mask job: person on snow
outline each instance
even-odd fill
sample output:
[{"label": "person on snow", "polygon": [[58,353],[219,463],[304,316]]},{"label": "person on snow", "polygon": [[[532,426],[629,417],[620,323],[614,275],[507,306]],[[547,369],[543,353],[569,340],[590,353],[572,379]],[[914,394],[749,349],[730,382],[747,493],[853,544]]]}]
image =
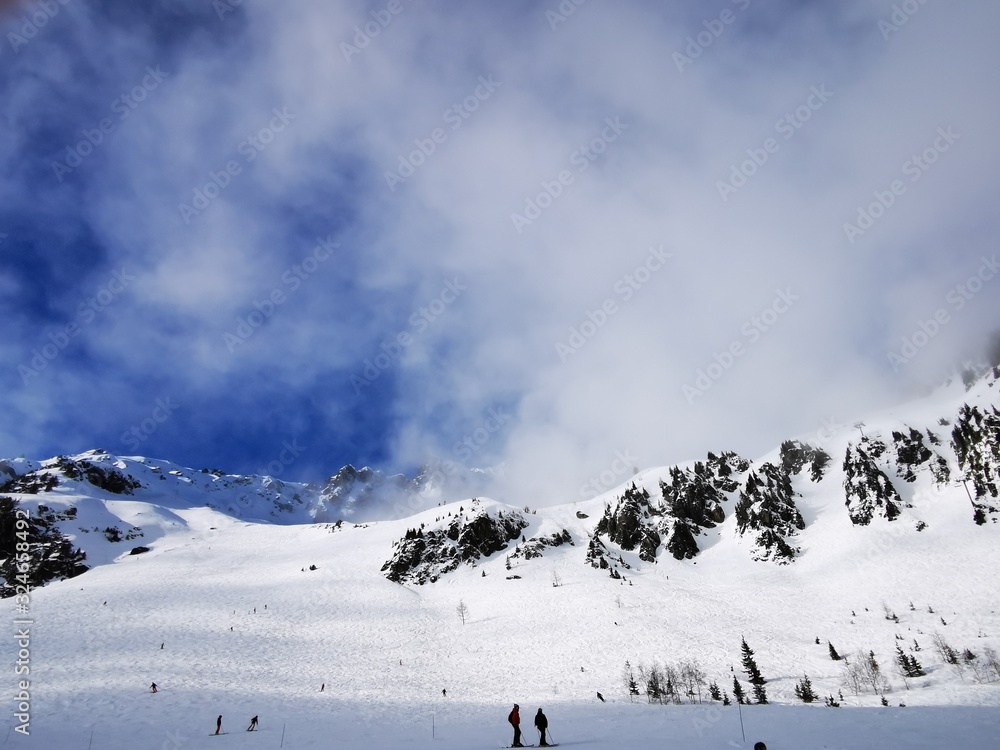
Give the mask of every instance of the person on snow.
[{"label": "person on snow", "polygon": [[222,715],[219,715],[217,719],[217,725],[215,733],[216,735],[220,734],[221,731]]},{"label": "person on snow", "polygon": [[546,733],[548,722],[540,707],[534,719],[534,724],[540,735],[539,747],[540,746],[544,747],[549,745],[546,740]]},{"label": "person on snow", "polygon": [[255,715],[251,720],[248,729],[245,731],[255,731],[257,727],[258,723],[258,716]]},{"label": "person on snow", "polygon": [[158,692],[157,684],[154,682],[152,683],[151,684],[151,692],[154,693]]},{"label": "person on snow", "polygon": [[597,698],[602,702],[606,702],[603,696],[600,692],[597,692]]},{"label": "person on snow", "polygon": [[518,704],[514,704],[512,709],[508,716],[508,722],[513,726],[514,732],[512,747],[523,747],[521,741],[521,737],[519,712],[519,708]]}]

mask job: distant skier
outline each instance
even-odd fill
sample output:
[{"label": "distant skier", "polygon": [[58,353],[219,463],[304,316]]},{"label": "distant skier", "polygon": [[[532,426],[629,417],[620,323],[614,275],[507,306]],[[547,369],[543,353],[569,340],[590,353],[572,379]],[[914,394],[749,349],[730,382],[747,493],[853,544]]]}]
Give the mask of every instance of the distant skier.
[{"label": "distant skier", "polygon": [[257,727],[258,723],[258,717],[255,715],[251,720],[248,729],[245,731],[255,731]]},{"label": "distant skier", "polygon": [[519,712],[519,708],[518,704],[514,704],[512,709],[508,716],[508,722],[513,726],[514,734],[512,745],[512,747],[523,747],[521,741],[521,737]]},{"label": "distant skier", "polygon": [[215,735],[219,735],[221,731],[222,717],[222,715],[219,715],[217,719],[217,724],[216,728]]},{"label": "distant skier", "polygon": [[325,682],[321,684],[320,692],[323,692],[325,688]]},{"label": "distant skier", "polygon": [[541,708],[539,708],[534,720],[534,724],[540,735],[539,746],[548,746],[546,739],[546,732],[548,725],[548,721]]},{"label": "distant skier", "polygon": [[152,693],[156,693],[159,691],[155,682],[152,682],[151,685],[150,689]]},{"label": "distant skier", "polygon": [[447,697],[447,694],[446,689],[443,689],[442,692],[443,697]]},{"label": "distant skier", "polygon": [[606,702],[603,696],[600,692],[597,692],[597,696],[600,701],[602,702]]}]

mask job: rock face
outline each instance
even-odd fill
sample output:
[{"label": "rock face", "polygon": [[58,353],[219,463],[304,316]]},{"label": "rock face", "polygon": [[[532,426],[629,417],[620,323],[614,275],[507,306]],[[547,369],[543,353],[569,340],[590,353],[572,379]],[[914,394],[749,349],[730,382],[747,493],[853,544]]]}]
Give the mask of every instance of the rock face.
[{"label": "rock face", "polygon": [[727,494],[739,488],[739,475],[747,470],[750,463],[733,453],[723,453],[720,457],[710,453],[707,462],[696,462],[691,469],[670,468],[667,479],[659,481],[660,497],[654,500],[647,489],[639,487],[633,482],[616,501],[606,506],[604,514],[596,527],[588,549],[588,562],[595,567],[609,569],[611,577],[618,577],[620,567],[628,567],[620,554],[616,563],[606,544],[614,544],[626,552],[637,551],[640,561],[654,562],[663,549],[678,560],[695,558],[700,552],[698,538],[725,520],[726,514],[723,505]]},{"label": "rock face", "polygon": [[898,492],[890,479],[878,466],[877,461],[887,450],[883,442],[864,437],[857,446],[848,444],[843,465],[845,501],[851,521],[856,525],[869,525],[875,517],[883,517],[890,521],[895,520],[900,514],[904,504]]},{"label": "rock face", "polygon": [[521,558],[528,560],[542,557],[546,549],[557,547],[567,544],[574,546],[575,544],[569,531],[565,530],[543,537],[534,537],[529,539],[524,543],[518,546],[510,556],[511,559]]},{"label": "rock face", "polygon": [[806,525],[795,503],[789,470],[800,471],[806,462],[784,462],[780,466],[770,463],[761,464],[757,470],[749,473],[735,510],[737,530],[741,535],[752,536],[754,543],[752,557],[756,560],[769,560],[781,563],[790,563],[800,550],[789,542]]},{"label": "rock face", "polygon": [[102,451],[93,451],[86,455],[97,457],[97,461],[78,456],[73,458],[62,456],[56,457],[45,466],[18,475],[6,461],[0,469],[10,477],[0,488],[4,492],[35,494],[50,491],[58,486],[61,478],[89,483],[93,486],[114,494],[133,494],[134,490],[142,486],[138,480],[114,467],[100,465],[101,461],[107,454]]},{"label": "rock face", "polygon": [[375,506],[400,509],[393,515],[404,516],[413,514],[409,501],[421,492],[426,478],[422,474],[410,479],[401,474],[387,475],[368,467],[357,469],[348,463],[320,486],[310,485],[305,492],[315,506],[314,519],[319,522],[363,516],[366,509]]},{"label": "rock face", "polygon": [[444,574],[455,570],[462,564],[474,565],[480,559],[508,549],[511,541],[517,539],[529,524],[520,513],[510,510],[499,510],[492,513],[475,506],[469,514],[463,510],[442,528],[428,530],[423,527],[408,529],[403,538],[393,544],[396,553],[382,566],[382,571],[389,580],[399,583],[411,583],[422,584],[436,581]]},{"label": "rock face", "polygon": [[76,510],[71,508],[64,514],[53,513],[47,510],[36,515],[29,515],[20,509],[19,503],[10,497],[0,496],[0,576],[3,580],[0,584],[0,597],[15,596],[19,585],[30,590],[38,588],[51,581],[74,577],[88,570],[85,553],[72,545],[71,541],[58,530],[54,523],[74,517]]},{"label": "rock face", "polygon": [[928,428],[926,436],[914,428],[907,426],[902,430],[893,430],[891,434],[893,449],[892,456],[896,465],[896,476],[910,483],[915,482],[920,471],[929,471],[933,477],[934,483],[939,487],[948,483],[951,477],[951,470],[947,460],[934,449],[941,445],[941,439]]},{"label": "rock face", "polygon": [[810,467],[810,480],[817,483],[822,479],[832,457],[824,450],[810,446],[809,444],[798,441],[784,441],[780,449],[781,467],[787,475],[792,476],[798,475],[807,463]]},{"label": "rock face", "polygon": [[975,522],[981,525],[990,520],[996,522],[1000,513],[997,502],[1000,479],[1000,412],[994,407],[984,410],[964,404],[952,432],[952,444],[958,460],[959,468],[963,471],[967,489],[970,483]]}]

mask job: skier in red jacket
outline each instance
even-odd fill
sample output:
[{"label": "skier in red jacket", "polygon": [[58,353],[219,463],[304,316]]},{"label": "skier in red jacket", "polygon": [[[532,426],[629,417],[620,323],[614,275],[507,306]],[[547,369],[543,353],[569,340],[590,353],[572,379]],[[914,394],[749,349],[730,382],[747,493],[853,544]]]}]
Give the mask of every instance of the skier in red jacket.
[{"label": "skier in red jacket", "polygon": [[513,726],[514,732],[512,747],[522,747],[521,738],[519,711],[519,705],[515,703],[508,717],[508,722]]}]

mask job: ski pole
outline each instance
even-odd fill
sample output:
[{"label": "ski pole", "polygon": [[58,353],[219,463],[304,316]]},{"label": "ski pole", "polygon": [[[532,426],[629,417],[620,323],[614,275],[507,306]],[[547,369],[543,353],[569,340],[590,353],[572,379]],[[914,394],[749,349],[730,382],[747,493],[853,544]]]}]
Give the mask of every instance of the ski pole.
[{"label": "ski pole", "polygon": [[743,723],[741,705],[742,707],[742,702],[738,700],[738,705],[739,715],[741,727],[741,734],[743,739],[743,743],[746,743],[744,727]]}]

